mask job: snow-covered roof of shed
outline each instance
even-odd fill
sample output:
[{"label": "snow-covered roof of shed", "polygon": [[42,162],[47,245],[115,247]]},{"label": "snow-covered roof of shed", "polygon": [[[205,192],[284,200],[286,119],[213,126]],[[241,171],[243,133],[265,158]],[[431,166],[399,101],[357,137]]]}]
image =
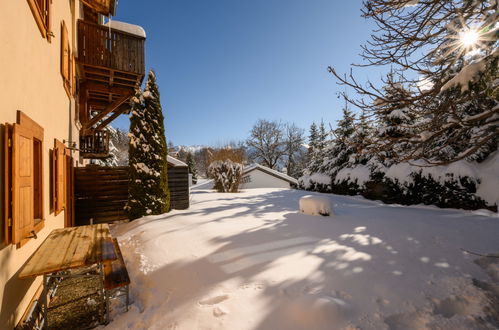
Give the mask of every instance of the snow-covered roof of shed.
[{"label": "snow-covered roof of shed", "polygon": [[167,158],[167,163],[174,167],[186,167],[189,166],[185,163],[173,157],[168,155]]},{"label": "snow-covered roof of shed", "polygon": [[248,166],[243,169],[243,175],[244,175],[252,171],[257,169],[284,180],[296,185],[299,183],[296,179],[285,174],[267,167],[259,164],[253,164],[249,166]]},{"label": "snow-covered roof of shed", "polygon": [[119,21],[111,20],[110,20],[103,25],[107,26],[111,25],[111,28],[125,32],[131,34],[141,37],[146,38],[146,34],[145,30],[141,26],[128,23]]}]

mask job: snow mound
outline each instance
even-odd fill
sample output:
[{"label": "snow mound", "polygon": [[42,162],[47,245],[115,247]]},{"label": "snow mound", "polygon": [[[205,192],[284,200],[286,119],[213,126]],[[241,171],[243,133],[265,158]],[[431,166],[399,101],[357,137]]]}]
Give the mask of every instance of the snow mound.
[{"label": "snow mound", "polygon": [[300,212],[309,215],[317,215],[328,216],[333,214],[333,210],[330,199],[328,197],[324,196],[307,195],[300,198],[299,203]]}]

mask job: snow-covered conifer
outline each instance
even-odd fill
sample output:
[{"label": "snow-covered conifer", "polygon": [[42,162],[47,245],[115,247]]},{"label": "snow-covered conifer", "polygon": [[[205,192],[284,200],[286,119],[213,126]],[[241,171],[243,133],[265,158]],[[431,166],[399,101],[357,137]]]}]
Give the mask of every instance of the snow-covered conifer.
[{"label": "snow-covered conifer", "polygon": [[410,153],[412,149],[411,140],[416,133],[414,127],[415,113],[411,106],[402,100],[410,98],[410,91],[404,87],[403,83],[395,78],[394,72],[390,72],[387,77],[383,90],[384,92],[383,97],[375,101],[375,106],[376,126],[374,139],[371,147],[373,152],[381,163],[385,165],[390,165],[403,159]]},{"label": "snow-covered conifer", "polygon": [[311,156],[316,149],[317,149],[318,139],[318,134],[319,134],[317,126],[315,122],[313,122],[310,127],[309,132],[309,153]]},{"label": "snow-covered conifer", "polygon": [[193,156],[191,152],[188,152],[186,158],[186,163],[188,166],[188,170],[189,172],[192,176],[192,180],[193,184],[196,184],[197,182],[197,170],[195,161]]},{"label": "snow-covered conifer", "polygon": [[354,148],[354,152],[349,156],[348,166],[352,167],[356,165],[365,165],[371,157],[371,151],[370,149],[372,141],[372,128],[370,122],[368,118],[365,110],[362,110],[358,120],[355,124],[353,133],[350,138],[351,144]]},{"label": "snow-covered conifer", "polygon": [[[399,74],[400,85],[409,90],[409,93],[391,93],[392,99],[386,100],[386,91],[373,82],[362,83],[354,74],[346,75],[339,74],[335,69],[329,68],[331,73],[343,84],[353,88],[361,97],[349,98],[350,103],[376,113],[381,101],[385,107],[394,103],[402,109],[409,107],[416,119],[414,135],[410,142],[414,146],[409,154],[402,154],[401,160],[423,161],[428,165],[444,165],[464,159],[471,160],[484,160],[497,146],[498,117],[497,96],[497,64],[499,53],[497,46],[498,17],[496,0],[458,1],[366,0],[364,4],[363,15],[373,20],[380,28],[373,32],[371,39],[363,47],[363,66],[389,66]],[[408,112],[392,111],[386,114],[403,120]],[[395,151],[388,156],[400,156],[399,152]]]},{"label": "snow-covered conifer", "polygon": [[167,173],[167,148],[164,129],[164,119],[161,106],[159,92],[154,71],[151,70],[148,75],[146,86],[142,94],[139,89],[132,99],[132,113],[130,117],[129,172],[129,195],[126,210],[131,220],[146,215],[166,213],[169,209],[169,195]]},{"label": "snow-covered conifer", "polygon": [[335,176],[340,169],[347,165],[350,155],[354,153],[355,149],[350,139],[354,131],[354,126],[355,116],[346,104],[343,110],[343,115],[342,119],[338,120],[337,127],[333,132],[333,140],[327,146],[324,151],[324,157],[323,162],[319,169],[320,172],[325,173],[333,177]]}]

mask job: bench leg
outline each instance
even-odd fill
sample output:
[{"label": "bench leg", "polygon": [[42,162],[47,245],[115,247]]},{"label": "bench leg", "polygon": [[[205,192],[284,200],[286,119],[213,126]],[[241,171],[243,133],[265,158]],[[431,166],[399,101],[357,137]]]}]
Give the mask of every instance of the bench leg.
[{"label": "bench leg", "polygon": [[128,313],[129,299],[129,285],[126,285],[126,310]]},{"label": "bench leg", "polygon": [[50,277],[46,276],[48,275],[43,275],[43,290],[41,299],[42,303],[42,309],[43,319],[42,328],[44,329],[48,329],[48,288]]},{"label": "bench leg", "polygon": [[109,324],[109,299],[107,291],[104,286],[104,268],[102,263],[101,262],[98,266],[99,271],[100,283],[100,292],[104,301],[104,310],[102,322],[105,324]]},{"label": "bench leg", "polygon": [[109,292],[106,290],[104,290],[105,294],[106,304],[106,324],[108,324],[110,320],[110,305],[109,298],[110,292]]}]

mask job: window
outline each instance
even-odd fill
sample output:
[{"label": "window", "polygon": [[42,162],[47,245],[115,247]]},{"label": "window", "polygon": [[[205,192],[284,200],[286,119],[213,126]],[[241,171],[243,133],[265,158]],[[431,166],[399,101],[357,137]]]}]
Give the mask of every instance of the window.
[{"label": "window", "polygon": [[42,37],[46,38],[50,43],[52,35],[52,31],[50,30],[51,20],[51,4],[52,0],[28,0],[28,3],[40,31],[42,35]]},{"label": "window", "polygon": [[245,176],[241,178],[241,183],[243,184],[252,182],[251,181],[251,177],[252,176],[248,175],[246,176]]},{"label": "window", "polygon": [[7,193],[5,197],[5,217],[6,221],[5,228],[5,237],[6,243],[21,244],[42,228],[44,224],[43,197],[43,128],[19,110],[16,124],[6,124],[5,186]]},{"label": "window", "polygon": [[71,58],[71,53],[68,35],[68,31],[64,21],[63,21],[61,25],[61,74],[63,79],[64,87],[69,97],[72,93],[71,92],[72,79],[73,80],[72,74],[72,70],[73,64]]}]

